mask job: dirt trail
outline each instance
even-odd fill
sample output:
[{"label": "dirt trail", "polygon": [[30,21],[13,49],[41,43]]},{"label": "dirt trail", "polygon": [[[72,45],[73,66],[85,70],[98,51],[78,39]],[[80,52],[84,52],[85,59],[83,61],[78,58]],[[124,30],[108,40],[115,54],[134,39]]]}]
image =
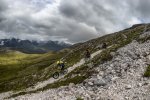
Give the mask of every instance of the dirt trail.
[{"label": "dirt trail", "polygon": [[[47,80],[37,83],[34,87],[35,88],[28,88],[24,91],[32,91],[36,90],[40,88],[42,88],[49,84],[53,83],[65,77],[67,74],[66,75],[60,76],[58,79],[50,78]],[[71,67],[68,68],[68,73],[72,71],[76,68],[84,64],[85,62],[84,58],[82,58],[82,59]],[[2,99],[6,97],[8,97],[14,94],[12,91],[11,93],[9,92],[4,93],[1,94],[0,95],[0,99]],[[91,59],[94,58],[94,57],[102,52],[102,50],[99,50],[91,54]],[[22,91],[20,91],[16,93],[15,94],[16,94],[20,92]],[[4,96],[3,94],[4,94],[6,95]]]},{"label": "dirt trail", "polygon": [[[65,75],[64,75],[62,76],[61,76],[57,79],[51,78],[45,81],[39,83],[38,82],[36,86],[35,84],[35,87],[31,89],[32,88],[27,89],[27,91],[36,90],[40,88],[44,87],[48,84],[55,82],[65,77]],[[84,64],[85,63],[84,58],[82,59],[71,67],[68,68],[68,73],[72,71],[76,68]],[[91,54],[91,59],[95,57],[97,55],[102,52],[102,50],[98,50],[100,51],[97,51]]]}]

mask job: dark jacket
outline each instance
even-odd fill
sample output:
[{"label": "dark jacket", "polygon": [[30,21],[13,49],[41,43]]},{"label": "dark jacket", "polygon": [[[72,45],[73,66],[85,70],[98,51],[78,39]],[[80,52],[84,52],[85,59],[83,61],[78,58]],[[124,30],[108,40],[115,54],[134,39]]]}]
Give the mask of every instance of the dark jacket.
[{"label": "dark jacket", "polygon": [[90,50],[86,50],[85,54],[85,58],[90,58],[91,56],[90,52],[88,51]]}]

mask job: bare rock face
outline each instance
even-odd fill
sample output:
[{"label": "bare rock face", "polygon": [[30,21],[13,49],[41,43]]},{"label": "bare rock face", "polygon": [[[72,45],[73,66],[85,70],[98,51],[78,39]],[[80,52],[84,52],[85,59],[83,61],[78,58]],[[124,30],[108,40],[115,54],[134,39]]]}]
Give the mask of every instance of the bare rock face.
[{"label": "bare rock face", "polygon": [[144,34],[140,35],[140,38],[145,38],[150,37],[150,31],[146,32]]}]

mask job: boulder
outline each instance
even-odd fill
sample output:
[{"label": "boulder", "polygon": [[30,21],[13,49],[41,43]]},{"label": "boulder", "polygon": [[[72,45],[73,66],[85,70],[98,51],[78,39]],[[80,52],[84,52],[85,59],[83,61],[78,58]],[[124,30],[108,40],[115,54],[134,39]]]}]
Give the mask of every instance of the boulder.
[{"label": "boulder", "polygon": [[88,85],[93,86],[93,83],[92,82],[88,82]]},{"label": "boulder", "polygon": [[119,77],[115,76],[117,77],[113,77],[112,80],[113,81],[117,80]]},{"label": "boulder", "polygon": [[125,88],[126,90],[127,88],[127,90],[132,88],[132,86],[131,85],[127,85]]},{"label": "boulder", "polygon": [[106,84],[105,80],[103,79],[97,79],[99,80],[94,80],[93,84],[94,82],[94,85],[101,86],[105,86]]},{"label": "boulder", "polygon": [[71,88],[76,85],[74,83],[70,83],[69,86]]},{"label": "boulder", "polygon": [[141,87],[143,84],[142,83],[138,83],[138,87]]},{"label": "boulder", "polygon": [[116,53],[115,52],[111,52],[110,54],[112,57],[115,56]]}]

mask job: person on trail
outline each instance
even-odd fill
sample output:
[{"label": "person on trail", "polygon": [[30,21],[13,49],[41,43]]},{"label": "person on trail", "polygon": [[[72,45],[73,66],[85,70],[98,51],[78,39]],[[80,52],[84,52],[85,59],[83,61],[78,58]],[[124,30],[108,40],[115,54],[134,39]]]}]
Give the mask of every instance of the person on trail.
[{"label": "person on trail", "polygon": [[102,44],[102,48],[105,49],[107,48],[107,44],[105,42]]},{"label": "person on trail", "polygon": [[85,60],[86,62],[90,60],[91,56],[91,54],[89,50],[87,49],[86,48],[85,56]]},{"label": "person on trail", "polygon": [[64,70],[65,66],[65,64],[62,60],[58,60],[60,61],[57,61],[57,66],[62,68],[60,69],[63,70]]}]

